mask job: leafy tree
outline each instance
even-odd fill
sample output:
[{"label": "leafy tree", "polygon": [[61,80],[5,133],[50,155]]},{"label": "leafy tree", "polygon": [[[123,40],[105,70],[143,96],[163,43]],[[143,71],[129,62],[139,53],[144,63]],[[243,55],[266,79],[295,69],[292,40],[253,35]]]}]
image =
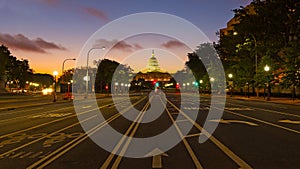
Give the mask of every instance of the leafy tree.
[{"label": "leafy tree", "polygon": [[[114,79],[114,82],[124,83],[125,84],[129,83],[130,79],[129,79],[131,72],[132,74],[132,69],[128,66],[127,65],[123,65],[115,61],[114,61],[107,59],[103,59],[98,62],[98,69],[97,69],[95,85],[96,92],[103,92],[104,89],[106,85],[110,86],[112,85]],[[115,79],[112,78],[115,77]],[[114,74],[115,72],[115,76]]]},{"label": "leafy tree", "polygon": [[[297,60],[299,60],[299,53],[295,52],[300,47],[292,44],[299,44],[299,9],[300,3],[296,0],[284,0],[261,1],[257,0],[252,2],[250,6],[246,7],[242,7],[234,10],[235,17],[238,21],[234,26],[234,30],[225,36],[221,36],[217,49],[220,56],[225,65],[226,71],[235,73],[234,79],[240,82],[241,84],[252,79],[255,79],[255,86],[264,86],[265,79],[263,67],[267,64],[272,68],[270,79],[273,82],[270,84],[280,83],[284,83],[284,86],[291,86],[291,81],[296,82],[295,78],[297,73]],[[285,78],[281,77],[288,76]]]},{"label": "leafy tree", "polygon": [[0,47],[0,88],[4,88],[5,81],[6,65],[9,59],[11,53],[10,52],[6,46],[2,45]]},{"label": "leafy tree", "polygon": [[65,71],[64,71],[62,76],[59,76],[61,77],[57,80],[61,83],[66,83],[71,82],[72,78],[73,78],[74,70],[75,69],[70,69]]},{"label": "leafy tree", "polygon": [[32,70],[30,69],[28,60],[19,60],[15,57],[14,56],[10,56],[8,61],[6,65],[6,71],[7,81],[14,81],[20,88],[24,88],[26,84],[26,81],[30,81],[30,74],[32,74]]}]

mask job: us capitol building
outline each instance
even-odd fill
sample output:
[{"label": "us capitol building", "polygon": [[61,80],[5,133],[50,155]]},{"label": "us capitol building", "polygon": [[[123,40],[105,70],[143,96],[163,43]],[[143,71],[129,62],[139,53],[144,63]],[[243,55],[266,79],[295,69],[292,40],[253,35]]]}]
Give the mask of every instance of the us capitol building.
[{"label": "us capitol building", "polygon": [[162,85],[166,84],[167,83],[171,80],[172,77],[168,72],[161,70],[158,62],[157,58],[155,57],[154,50],[152,50],[152,55],[150,59],[149,57],[148,63],[145,69],[139,72],[135,75],[134,80],[139,81],[137,80],[142,79],[146,82],[158,82]]}]

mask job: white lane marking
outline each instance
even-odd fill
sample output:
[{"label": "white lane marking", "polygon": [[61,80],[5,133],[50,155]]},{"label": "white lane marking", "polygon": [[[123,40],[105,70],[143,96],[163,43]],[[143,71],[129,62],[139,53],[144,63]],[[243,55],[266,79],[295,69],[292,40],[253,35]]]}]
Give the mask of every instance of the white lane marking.
[{"label": "white lane marking", "polygon": [[[43,135],[43,136],[32,141],[27,143],[15,148],[4,153],[0,154],[0,158],[4,157],[9,154],[16,151],[21,149],[25,147],[35,143],[39,141],[44,139],[45,138],[52,136],[60,132],[68,129],[80,124],[80,122],[77,122],[73,124],[61,129],[51,133],[47,135]],[[82,121],[83,122],[85,122],[91,119],[96,117],[98,115],[93,115],[95,116],[92,116]]]},{"label": "white lane marking", "polygon": [[176,120],[175,122],[179,123],[182,122],[190,122],[186,119],[181,119],[183,120]]},{"label": "white lane marking", "polygon": [[[260,110],[271,113],[285,115],[289,116],[298,117],[300,118],[300,115],[298,115],[290,113],[280,112],[278,111],[265,109],[252,106],[250,107],[252,108],[258,110]],[[245,107],[251,108],[249,107],[244,105],[239,104],[238,106]],[[236,105],[238,104],[228,103],[226,104]]]},{"label": "white lane marking", "polygon": [[[249,119],[259,122],[275,127],[286,130],[292,132],[299,134],[300,134],[300,131],[295,130],[290,128],[284,127],[270,122],[262,120],[249,116],[237,113],[231,111],[225,110],[226,113],[234,114],[235,115]],[[218,109],[217,107],[216,109]]]},{"label": "white lane marking", "polygon": [[[184,143],[185,147],[194,163],[194,165],[195,165],[197,169],[203,169],[203,168],[197,157],[194,152],[190,145],[181,131],[179,127],[172,116],[169,110],[167,108],[166,111],[167,112],[169,117],[177,131],[180,137],[182,138],[182,142]],[[180,111],[177,107],[172,104],[168,99],[167,102],[171,103],[171,104],[176,110]]]},{"label": "white lane marking", "polygon": [[91,106],[83,106],[85,107],[81,107],[85,109],[88,108],[93,107]]},{"label": "white lane marking", "polygon": [[[144,100],[145,100],[146,97],[143,97],[143,98],[139,100],[129,107],[125,109],[121,112],[114,115],[105,121],[86,132],[86,135],[83,137],[78,137],[73,140],[70,142],[64,145],[52,152],[42,158],[38,161],[31,165],[26,168],[27,169],[32,169],[36,167],[37,165],[41,165],[40,166],[36,168],[41,169],[43,168],[52,162],[57,159],[64,154],[75,147],[88,138],[96,132],[100,130],[112,121],[116,119],[126,112],[132,107],[138,104]],[[108,105],[105,105],[98,108],[103,108],[107,106]],[[91,111],[92,110],[88,110],[87,112]],[[125,99],[124,99],[122,100],[127,100]]]},{"label": "white lane marking", "polygon": [[239,168],[248,169],[252,169],[252,167],[242,159],[238,156],[232,151],[217,139],[211,134],[204,129],[201,125],[197,123],[182,111],[175,105],[171,102],[168,99],[168,103],[169,103],[175,108],[183,114],[181,115],[183,115],[200,131],[211,141],[223,152],[237,164],[241,167]]},{"label": "white lane marking", "polygon": [[226,107],[225,108],[226,110],[237,111],[246,111],[244,110],[250,111],[255,109],[247,108],[249,107],[245,108],[233,107],[228,107],[230,108]]},{"label": "white lane marking", "polygon": [[210,122],[217,122],[225,124],[237,123],[244,124],[252,126],[258,126],[258,124],[246,121],[238,120],[228,120],[220,119],[216,119],[214,120],[210,120]]}]

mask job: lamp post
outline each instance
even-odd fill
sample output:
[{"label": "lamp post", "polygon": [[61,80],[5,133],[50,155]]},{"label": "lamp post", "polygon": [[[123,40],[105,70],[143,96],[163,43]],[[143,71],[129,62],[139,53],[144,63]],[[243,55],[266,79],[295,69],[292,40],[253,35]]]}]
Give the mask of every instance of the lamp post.
[{"label": "lamp post", "polygon": [[233,74],[229,73],[231,74],[228,74],[229,80],[229,85],[230,93],[230,97],[234,96],[233,95],[232,92],[233,88],[233,84],[232,77],[233,79]]},{"label": "lamp post", "polygon": [[69,83],[68,81],[68,85],[67,96],[68,99],[71,99],[70,89],[70,85],[73,83],[73,79],[72,81],[71,79]]},{"label": "lamp post", "polygon": [[[267,101],[271,100],[270,99],[270,80],[268,74],[267,76]],[[264,68],[264,69],[267,73],[270,69],[270,68],[267,64]]]},{"label": "lamp post", "polygon": [[61,80],[63,84],[64,82],[63,76],[64,72],[64,65],[66,61],[70,60],[74,60],[75,62],[76,58],[71,58],[73,59],[66,59],[63,61],[62,68],[62,75]]},{"label": "lamp post", "polygon": [[115,95],[118,95],[118,82],[115,82],[115,87],[114,85],[115,89]]},{"label": "lamp post", "polygon": [[250,98],[249,85],[248,81],[247,83],[246,81],[247,89],[247,97]]},{"label": "lamp post", "polygon": [[90,78],[89,77],[89,67],[88,69],[89,65],[89,56],[91,51],[96,49],[100,49],[105,50],[106,49],[104,46],[100,48],[93,48],[89,49],[88,54],[87,52],[87,57],[86,72],[86,91],[85,98],[88,98],[88,82]]},{"label": "lamp post", "polygon": [[54,91],[53,98],[53,102],[56,102],[56,77],[58,74],[58,72],[56,71],[53,72],[54,78]]}]

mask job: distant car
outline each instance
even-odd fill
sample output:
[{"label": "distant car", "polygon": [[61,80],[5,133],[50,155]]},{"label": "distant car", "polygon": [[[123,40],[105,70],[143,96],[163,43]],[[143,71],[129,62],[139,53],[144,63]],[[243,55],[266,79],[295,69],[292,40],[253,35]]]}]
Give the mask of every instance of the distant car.
[{"label": "distant car", "polygon": [[66,93],[63,99],[65,100],[69,100],[67,99],[72,100],[74,99],[74,95],[73,97],[72,93]]},{"label": "distant car", "polygon": [[46,88],[42,90],[43,95],[51,95],[53,91],[53,89],[51,88]]}]

